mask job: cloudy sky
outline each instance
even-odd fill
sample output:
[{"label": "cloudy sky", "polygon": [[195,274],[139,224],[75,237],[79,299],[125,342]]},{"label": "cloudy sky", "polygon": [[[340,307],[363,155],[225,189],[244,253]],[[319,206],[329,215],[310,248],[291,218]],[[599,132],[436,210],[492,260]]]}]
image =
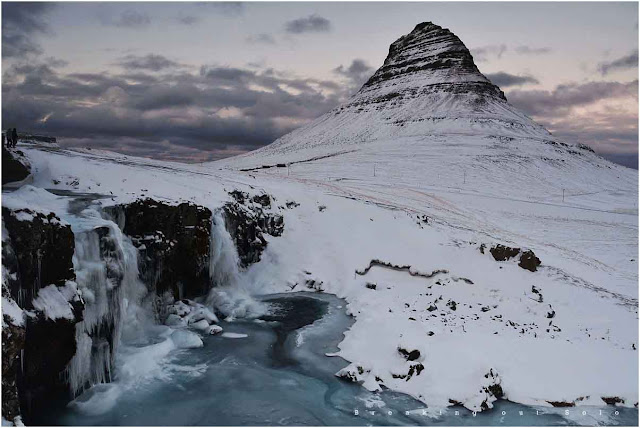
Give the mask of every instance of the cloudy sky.
[{"label": "cloudy sky", "polygon": [[56,136],[62,145],[102,148],[135,155],[191,162],[212,160],[258,148],[331,109],[355,91],[384,60],[390,44],[422,21],[431,21],[455,32],[471,51],[481,71],[504,90],[509,101],[566,141],[586,143],[611,160],[637,168],[638,136],[638,3],[364,3],[2,3],[2,126]]}]

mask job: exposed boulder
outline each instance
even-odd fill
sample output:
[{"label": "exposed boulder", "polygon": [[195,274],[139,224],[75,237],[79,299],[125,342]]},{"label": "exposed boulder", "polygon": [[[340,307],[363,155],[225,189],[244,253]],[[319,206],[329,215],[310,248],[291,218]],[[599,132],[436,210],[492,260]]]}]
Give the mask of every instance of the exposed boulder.
[{"label": "exposed boulder", "polygon": [[520,248],[514,248],[505,246],[501,244],[498,244],[490,249],[490,252],[496,261],[505,261],[517,256],[520,252]]},{"label": "exposed boulder", "polygon": [[259,261],[262,253],[267,246],[267,242],[263,235],[280,236],[284,229],[284,220],[282,215],[265,210],[266,204],[270,200],[268,195],[260,195],[251,199],[248,194],[235,190],[229,194],[234,198],[234,202],[226,203],[223,208],[223,214],[226,228],[232,237],[236,246],[241,264],[244,267]]},{"label": "exposed boulder", "polygon": [[[518,265],[522,268],[534,272],[541,263],[540,259],[536,257],[534,252],[531,250],[521,252],[521,248],[513,248],[500,244],[498,244],[491,248],[490,252],[496,261],[505,261],[514,258],[520,254],[519,262]],[[484,253],[484,243],[480,248],[480,252]]]},{"label": "exposed boulder", "polygon": [[615,396],[613,397],[601,397],[601,398],[607,405],[611,405],[624,404],[625,402],[625,400],[619,397]]},{"label": "exposed boulder", "polygon": [[264,193],[262,194],[254,195],[252,199],[253,202],[257,203],[266,208],[270,208],[271,206],[271,199],[269,195]]},{"label": "exposed boulder", "polygon": [[419,376],[424,369],[425,368],[423,364],[422,363],[418,363],[410,366],[407,376],[406,380],[408,381],[414,375]]},{"label": "exposed boulder", "polygon": [[144,283],[159,295],[169,291],[175,299],[198,296],[206,293],[209,286],[209,259],[212,212],[207,208],[190,203],[173,205],[147,198],[128,204],[105,208],[106,212],[114,217],[116,222],[125,234],[129,236],[139,251],[139,264],[140,276]]},{"label": "exposed boulder", "polygon": [[538,269],[537,268],[541,263],[540,259],[536,257],[533,251],[529,250],[523,252],[520,258],[519,266],[524,269],[534,272]]},{"label": "exposed boulder", "polygon": [[415,350],[409,351],[405,349],[401,348],[398,348],[398,352],[408,361],[414,361],[419,359],[421,355],[421,354],[419,350]]},{"label": "exposed boulder", "polygon": [[2,151],[2,185],[23,180],[29,176],[30,172],[30,164],[24,157],[21,151],[17,150],[9,150],[3,144]]},{"label": "exposed boulder", "polygon": [[201,331],[206,334],[219,334],[223,329],[215,324],[219,321],[217,317],[209,308],[204,305],[188,299],[184,299],[175,302],[168,307],[168,315],[165,320],[165,324],[176,328],[189,327]]}]

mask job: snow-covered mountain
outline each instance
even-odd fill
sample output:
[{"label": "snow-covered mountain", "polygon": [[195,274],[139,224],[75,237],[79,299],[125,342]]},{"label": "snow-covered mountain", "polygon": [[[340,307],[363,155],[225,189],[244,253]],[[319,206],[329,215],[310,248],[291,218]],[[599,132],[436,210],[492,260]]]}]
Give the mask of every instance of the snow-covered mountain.
[{"label": "snow-covered mountain", "polygon": [[[68,150],[36,144],[18,145],[32,173],[17,191],[3,194],[3,224],[11,233],[53,213],[60,218],[65,238],[75,237],[75,249],[98,244],[112,235],[127,251],[140,252],[141,278],[150,290],[174,300],[212,287],[209,277],[233,278],[233,286],[255,294],[311,290],[329,292],[345,299],[356,323],[346,332],[338,354],[351,363],[338,374],[374,392],[387,388],[409,394],[428,405],[430,414],[456,403],[474,410],[487,410],[499,398],[546,408],[610,404],[637,407],[638,397],[638,172],[612,164],[585,147],[565,144],[509,104],[502,92],[479,72],[464,44],[452,32],[426,22],[392,44],[386,62],[350,100],[305,126],[252,153],[203,165],[183,165],[90,150]],[[9,306],[18,326],[34,312],[21,288],[19,275],[2,275],[17,297],[3,296],[3,310]],[[227,272],[237,262],[211,263],[219,259],[221,227],[205,227],[222,215],[243,267]],[[67,284],[75,274],[80,290],[86,274],[75,264],[75,273],[67,269],[54,287],[75,303],[78,297]],[[208,300],[215,310],[234,308],[236,299]],[[37,285],[28,291],[39,306],[48,301]],[[140,291],[131,257],[123,270]],[[99,218],[98,212],[119,213],[118,221]],[[40,220],[43,228],[59,229],[58,222]],[[157,255],[177,261],[175,270]],[[108,261],[118,260],[116,251],[107,251]],[[159,281],[154,266],[167,270]],[[62,296],[63,312],[74,318]],[[85,312],[95,310],[87,298]]]},{"label": "snow-covered mountain", "polygon": [[[421,137],[426,147],[432,144],[430,139],[445,136],[491,137],[503,141],[512,138],[527,139],[516,144],[516,148],[556,143],[549,132],[509,104],[501,90],[480,73],[469,51],[456,35],[436,25],[428,22],[417,25],[413,31],[394,42],[384,63],[353,97],[344,103],[307,125],[296,130],[263,148],[233,159],[233,165],[253,166],[280,161],[301,161],[317,156],[330,155],[349,150],[362,150],[375,141],[394,139],[396,145],[409,138]],[[434,153],[439,148],[432,147]]]},{"label": "snow-covered mountain", "polygon": [[413,31],[394,42],[384,63],[352,98],[316,120],[282,137],[270,145],[246,154],[214,163],[236,169],[248,169],[300,164],[311,161],[329,177],[347,179],[352,175],[373,173],[373,168],[379,174],[394,178],[394,183],[402,185],[424,183],[472,184],[490,191],[489,183],[502,183],[498,193],[517,197],[526,187],[527,197],[546,198],[565,189],[581,193],[627,185],[634,187],[636,175],[595,155],[588,146],[570,145],[556,138],[541,126],[509,104],[501,90],[479,72],[469,51],[456,35],[429,22],[417,25]]}]

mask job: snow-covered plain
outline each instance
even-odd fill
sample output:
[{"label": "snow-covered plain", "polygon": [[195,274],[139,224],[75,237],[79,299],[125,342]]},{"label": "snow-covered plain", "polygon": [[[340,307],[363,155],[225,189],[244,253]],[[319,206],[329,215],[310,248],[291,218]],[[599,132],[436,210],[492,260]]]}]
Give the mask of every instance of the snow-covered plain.
[{"label": "snow-covered plain", "polygon": [[[506,400],[538,406],[566,405],[603,406],[607,400],[629,408],[638,404],[638,172],[610,163],[585,148],[564,144],[498,96],[435,90],[425,95],[422,88],[488,82],[477,70],[465,68],[464,79],[454,79],[440,69],[422,71],[402,66],[399,74],[365,87],[350,101],[269,146],[246,155],[203,165],[181,165],[92,150],[71,151],[49,146],[29,145],[23,149],[33,168],[33,187],[101,194],[104,206],[147,197],[175,203],[189,200],[214,210],[231,199],[227,192],[236,189],[254,194],[268,192],[284,215],[285,229],[281,237],[271,238],[261,260],[242,273],[241,285],[254,294],[317,290],[344,297],[355,322],[339,346],[339,355],[352,363],[352,375],[368,389],[389,388],[412,395],[434,411],[458,403],[474,411],[492,407],[494,386],[499,384]],[[488,250],[497,243],[532,250],[543,262],[534,273],[519,267],[516,260],[496,262]],[[430,37],[431,27],[418,30],[404,54],[413,56],[415,37]],[[31,203],[18,193],[4,196],[12,205]],[[464,47],[456,37],[449,46],[457,53]],[[402,353],[416,350],[420,356],[409,361]],[[440,55],[447,47],[437,42],[433,51]],[[384,65],[402,64],[391,57]],[[424,368],[415,374],[417,362]],[[405,47],[401,38],[394,45]]]}]

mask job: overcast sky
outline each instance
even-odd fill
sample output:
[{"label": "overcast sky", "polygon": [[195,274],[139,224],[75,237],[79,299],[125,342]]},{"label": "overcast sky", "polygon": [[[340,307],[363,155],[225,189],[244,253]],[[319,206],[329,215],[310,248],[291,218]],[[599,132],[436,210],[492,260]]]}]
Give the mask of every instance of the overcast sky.
[{"label": "overcast sky", "polygon": [[137,155],[190,162],[211,160],[255,149],[326,112],[352,94],[383,62],[391,43],[423,21],[431,21],[455,32],[471,51],[480,70],[505,91],[508,100],[557,135],[571,142],[585,143],[614,161],[637,168],[638,136],[638,3],[623,3],[191,3],[2,3],[2,126],[57,136],[62,145],[101,148]]}]

